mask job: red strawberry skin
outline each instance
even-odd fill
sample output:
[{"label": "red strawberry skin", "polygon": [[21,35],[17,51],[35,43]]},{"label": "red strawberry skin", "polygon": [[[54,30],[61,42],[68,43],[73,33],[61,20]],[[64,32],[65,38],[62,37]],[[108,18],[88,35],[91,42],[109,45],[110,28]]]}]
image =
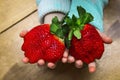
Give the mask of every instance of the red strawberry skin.
[{"label": "red strawberry skin", "polygon": [[30,63],[36,63],[39,59],[43,59],[48,62],[55,62],[62,58],[63,52],[64,54],[65,47],[64,42],[60,41],[58,37],[50,33],[50,25],[48,24],[42,24],[44,25],[40,25],[35,27],[24,36],[24,42],[22,46],[22,50],[25,52],[24,56],[28,58]]},{"label": "red strawberry skin", "polygon": [[83,27],[85,28],[79,32],[81,32],[81,39],[77,39],[77,38],[73,36],[71,43],[71,46],[69,50],[70,50],[70,54],[75,57],[76,60],[81,60],[86,63],[89,64],[89,63],[94,61],[96,59],[100,59],[104,51],[104,45],[102,39],[99,34],[96,30],[95,27],[89,24],[87,24]]},{"label": "red strawberry skin", "polygon": [[64,44],[62,44],[64,43],[60,41],[56,36],[52,35],[49,39],[50,42],[48,43],[47,39],[45,42],[44,40],[44,44],[46,47],[49,43],[50,44],[49,48],[45,47],[48,48],[43,51],[45,51],[44,56],[44,60],[46,60],[46,61],[55,63],[57,61],[62,58],[65,48]]}]

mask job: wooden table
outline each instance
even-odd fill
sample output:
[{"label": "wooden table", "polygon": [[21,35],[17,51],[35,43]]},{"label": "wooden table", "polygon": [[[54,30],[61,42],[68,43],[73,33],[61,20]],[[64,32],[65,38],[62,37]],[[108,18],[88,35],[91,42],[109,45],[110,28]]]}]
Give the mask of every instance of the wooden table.
[{"label": "wooden table", "polygon": [[[34,12],[33,11],[36,10],[35,3],[35,1],[33,0],[25,0],[23,1],[26,3],[21,2],[24,0],[12,0],[14,2],[9,2],[11,0],[4,0],[0,0],[0,11],[2,11],[2,15],[6,15],[5,16],[1,16],[0,14],[0,31],[7,29],[7,30],[0,34],[0,80],[120,80],[120,44],[120,0],[111,0],[110,4],[106,7],[105,12],[104,19],[105,33],[113,38],[114,42],[110,45],[105,44],[105,51],[103,57],[98,61],[97,62],[97,71],[91,75],[88,71],[87,67],[82,69],[76,69],[74,66],[74,64],[64,64],[58,63],[58,64],[55,70],[51,70],[45,67],[38,67],[37,64],[32,65],[28,64],[24,64],[20,61],[23,57],[23,53],[21,50],[21,46],[23,42],[23,41],[19,36],[19,34],[22,30],[27,29],[31,29],[32,27],[37,25],[40,24],[39,21],[37,11]],[[9,8],[7,13],[7,7],[4,5],[8,4]],[[27,16],[28,14],[29,16],[25,18],[23,17]],[[32,12],[33,12],[31,15],[29,15]],[[13,4],[13,8],[12,6],[11,4]],[[5,9],[2,7],[6,7]]]}]

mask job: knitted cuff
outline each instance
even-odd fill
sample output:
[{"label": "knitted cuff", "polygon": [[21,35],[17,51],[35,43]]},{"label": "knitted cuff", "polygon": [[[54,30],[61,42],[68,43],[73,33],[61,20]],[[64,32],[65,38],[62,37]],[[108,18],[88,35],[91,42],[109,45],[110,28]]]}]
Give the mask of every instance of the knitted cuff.
[{"label": "knitted cuff", "polygon": [[69,11],[70,7],[70,0],[39,0],[41,1],[38,0],[39,4],[38,5],[38,13],[40,20],[40,22],[43,22],[43,19],[46,14],[53,12],[58,12],[67,13]]}]

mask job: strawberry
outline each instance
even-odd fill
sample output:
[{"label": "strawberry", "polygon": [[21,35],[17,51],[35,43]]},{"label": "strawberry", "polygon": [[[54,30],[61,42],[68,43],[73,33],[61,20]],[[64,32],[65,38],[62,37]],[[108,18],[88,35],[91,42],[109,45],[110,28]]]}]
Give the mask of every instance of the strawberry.
[{"label": "strawberry", "polygon": [[102,39],[97,31],[93,25],[89,24],[87,24],[93,20],[93,16],[89,13],[85,11],[82,7],[77,7],[78,12],[79,16],[79,18],[78,18],[74,15],[71,17],[73,18],[67,17],[65,20],[66,23],[69,28],[68,36],[67,38],[67,42],[66,42],[68,46],[70,55],[71,55],[77,60],[81,60],[86,63],[89,64],[91,62],[95,61],[95,59],[100,59],[104,51],[104,45]]},{"label": "strawberry", "polygon": [[38,60],[43,58],[42,50],[41,49],[41,44],[40,46],[41,42],[43,42],[46,37],[49,33],[49,25],[45,24],[47,25],[43,25],[37,26],[35,27],[24,36],[24,42],[22,46],[22,50],[26,53],[24,55],[28,58],[30,63],[34,63],[38,61]]},{"label": "strawberry", "polygon": [[[65,48],[63,36],[61,31],[62,31],[59,26],[57,26],[58,24],[57,25],[54,23],[58,23],[58,20],[56,17],[53,20],[53,24],[49,25],[50,24],[43,24],[35,27],[27,33],[24,37],[24,42],[22,46],[22,50],[26,53],[23,54],[29,59],[29,63],[36,63],[39,59],[43,59],[48,62],[52,62],[54,63],[61,59],[63,55]],[[59,32],[58,30],[59,28]]]},{"label": "strawberry", "polygon": [[77,39],[75,36],[72,38],[70,50],[70,54],[75,57],[75,59],[79,60],[78,59],[83,61],[84,62],[88,64],[88,63],[92,62],[96,59],[100,59],[103,53],[104,49],[103,41],[102,40],[100,36],[96,30],[95,27],[89,24],[86,24],[84,27],[84,29],[80,31],[82,36],[81,39]]}]

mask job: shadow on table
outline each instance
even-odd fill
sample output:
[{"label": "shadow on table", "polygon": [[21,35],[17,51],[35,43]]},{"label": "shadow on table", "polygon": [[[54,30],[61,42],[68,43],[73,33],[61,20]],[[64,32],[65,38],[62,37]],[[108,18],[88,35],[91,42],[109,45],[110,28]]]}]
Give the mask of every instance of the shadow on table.
[{"label": "shadow on table", "polygon": [[22,64],[16,63],[15,65],[11,67],[11,68],[4,77],[3,80],[77,80],[81,79],[84,80],[89,79],[92,77],[90,76],[95,74],[91,74],[88,71],[87,67],[85,67],[81,69],[79,69],[75,68],[74,64],[68,64],[58,63],[56,68],[53,70],[49,69],[46,67],[39,67],[36,65],[26,64]]},{"label": "shadow on table", "polygon": [[110,36],[113,40],[119,39],[120,37],[120,21],[118,20],[116,20],[110,27],[109,29],[108,29],[106,34]]}]

